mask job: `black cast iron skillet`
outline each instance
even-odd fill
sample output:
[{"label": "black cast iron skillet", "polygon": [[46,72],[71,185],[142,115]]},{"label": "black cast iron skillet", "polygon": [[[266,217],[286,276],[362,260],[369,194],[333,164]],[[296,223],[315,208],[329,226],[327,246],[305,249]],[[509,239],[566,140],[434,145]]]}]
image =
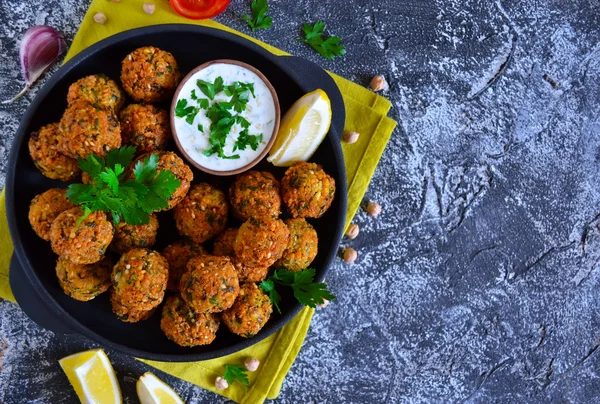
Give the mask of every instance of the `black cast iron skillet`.
[{"label": "black cast iron skillet", "polygon": [[[65,183],[48,179],[35,168],[29,155],[27,144],[30,133],[43,125],[59,120],[66,106],[67,87],[76,80],[89,74],[104,73],[119,83],[120,63],[125,56],[138,47],[152,45],[171,52],[175,56],[183,75],[204,62],[215,59],[236,59],[255,66],[267,77],[277,91],[283,113],[302,95],[317,88],[325,90],[332,102],[333,120],[330,132],[311,160],[320,164],[336,181],[335,202],[322,218],[310,221],[319,233],[319,253],[312,265],[317,271],[316,281],[322,281],[329,266],[336,255],[344,224],[347,200],[346,178],[340,142],[345,119],[344,104],[339,90],[330,76],[315,64],[301,58],[275,56],[249,41],[224,31],[184,24],[174,24],[147,27],[124,32],[106,39],[84,50],[58,70],[40,91],[24,115],[11,150],[6,185],[6,203],[9,226],[15,249],[10,270],[11,287],[21,307],[38,324],[57,333],[78,333],[87,336],[102,345],[136,357],[162,361],[199,361],[224,356],[252,345],[277,331],[293,318],[303,307],[292,298],[290,290],[283,290],[282,314],[274,313],[264,328],[255,337],[246,339],[229,333],[223,325],[211,345],[192,348],[181,347],[168,340],[159,328],[160,310],[148,321],[131,324],[120,322],[111,311],[107,293],[89,302],[79,302],[68,297],[61,290],[55,275],[56,256],[52,252],[49,244],[36,236],[29,224],[28,211],[31,198],[52,187],[66,187]],[[170,242],[179,238],[170,211],[159,214],[160,226],[159,237],[154,249],[159,251]],[[206,181],[226,191],[232,179],[213,177],[195,170],[195,182]],[[255,169],[272,171],[279,180],[285,171],[263,161]],[[230,225],[239,225],[232,217]],[[161,107],[168,109],[168,101]]]}]

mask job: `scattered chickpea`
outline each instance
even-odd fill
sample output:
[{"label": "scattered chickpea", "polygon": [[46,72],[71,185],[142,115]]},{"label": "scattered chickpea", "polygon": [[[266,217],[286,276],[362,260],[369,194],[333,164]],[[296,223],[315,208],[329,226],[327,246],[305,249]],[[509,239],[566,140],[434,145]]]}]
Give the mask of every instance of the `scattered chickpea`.
[{"label": "scattered chickpea", "polygon": [[256,358],[253,357],[249,357],[245,360],[244,365],[245,367],[248,371],[253,372],[257,370],[260,364],[260,361]]},{"label": "scattered chickpea", "polygon": [[143,4],[143,9],[146,14],[152,15],[155,11],[155,4],[147,2]]},{"label": "scattered chickpea", "polygon": [[323,299],[323,303],[317,305],[322,308],[323,308],[323,309],[327,307],[329,303],[329,300],[325,299]]},{"label": "scattered chickpea", "polygon": [[377,75],[373,77],[371,81],[370,86],[373,91],[380,91],[387,90],[388,88],[388,84],[383,76],[379,75]]},{"label": "scattered chickpea", "polygon": [[227,381],[221,377],[217,377],[215,382],[215,386],[217,390],[223,390],[228,388],[229,386]]},{"label": "scattered chickpea", "polygon": [[343,257],[344,261],[348,263],[353,263],[357,258],[357,251],[354,249],[350,247],[349,247],[345,249]]},{"label": "scattered chickpea", "polygon": [[105,14],[101,12],[97,12],[99,13],[94,14],[93,18],[96,23],[101,24],[105,24],[107,20],[107,18]]},{"label": "scattered chickpea", "polygon": [[343,139],[346,143],[351,144],[355,143],[358,139],[360,135],[358,132],[352,131],[347,131],[349,132],[345,132],[343,136]]},{"label": "scattered chickpea", "polygon": [[348,227],[348,228],[345,234],[348,238],[352,240],[356,238],[358,235],[360,230],[358,225],[353,223]]},{"label": "scattered chickpea", "polygon": [[378,203],[374,202],[369,202],[367,208],[367,212],[369,216],[376,217],[380,214],[382,209],[380,205]]}]

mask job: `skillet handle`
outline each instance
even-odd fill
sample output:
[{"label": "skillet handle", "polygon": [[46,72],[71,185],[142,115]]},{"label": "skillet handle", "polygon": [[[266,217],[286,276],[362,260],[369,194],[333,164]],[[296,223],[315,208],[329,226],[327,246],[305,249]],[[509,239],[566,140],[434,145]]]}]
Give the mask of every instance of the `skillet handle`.
[{"label": "skillet handle", "polygon": [[331,101],[332,113],[332,122],[330,132],[340,141],[343,135],[346,115],[344,103],[341,92],[332,77],[326,71],[316,64],[306,59],[295,56],[280,56],[279,59],[281,63],[297,82],[307,83],[307,89],[310,91],[320,88],[326,92]]},{"label": "skillet handle", "polygon": [[46,305],[34,289],[24,272],[15,254],[11,257],[9,272],[9,283],[13,293],[20,307],[25,313],[32,320],[38,325],[57,334],[71,334],[75,333],[72,329],[67,326],[54,312],[50,311]]}]

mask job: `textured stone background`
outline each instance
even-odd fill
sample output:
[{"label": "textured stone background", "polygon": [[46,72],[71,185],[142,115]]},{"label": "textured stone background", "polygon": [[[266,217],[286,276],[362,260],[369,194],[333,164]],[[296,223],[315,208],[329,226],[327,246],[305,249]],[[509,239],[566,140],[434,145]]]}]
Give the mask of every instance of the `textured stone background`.
[{"label": "textured stone background", "polygon": [[[600,4],[598,0],[488,0],[353,0],[341,3],[333,0],[271,0],[275,28],[254,35],[295,54],[312,60],[365,86],[375,72],[387,76],[392,88],[385,95],[395,104],[391,115],[400,121],[366,196],[383,204],[383,213],[376,221],[359,212],[356,220],[362,227],[361,236],[350,244],[360,252],[356,265],[334,264],[327,281],[339,300],[317,313],[302,352],[285,381],[279,402],[422,402],[591,403],[600,401],[600,293],[600,232],[600,82]],[[57,365],[56,359],[93,345],[79,337],[58,338],[32,324],[14,304],[0,302],[0,402],[60,403],[76,399]],[[21,80],[17,61],[18,39],[29,26],[43,23],[55,26],[71,40],[87,7],[88,1],[0,1],[0,94],[4,99],[17,91]],[[319,18],[327,21],[329,31],[344,38],[348,55],[329,63],[295,40],[302,22]],[[5,171],[4,162],[21,115],[35,93],[34,89],[25,100],[0,108],[0,170]],[[147,368],[127,357],[109,351],[130,403],[135,379]],[[161,374],[189,402],[223,402],[222,398]],[[248,11],[248,1],[235,1],[217,20],[247,32],[240,15]]]}]

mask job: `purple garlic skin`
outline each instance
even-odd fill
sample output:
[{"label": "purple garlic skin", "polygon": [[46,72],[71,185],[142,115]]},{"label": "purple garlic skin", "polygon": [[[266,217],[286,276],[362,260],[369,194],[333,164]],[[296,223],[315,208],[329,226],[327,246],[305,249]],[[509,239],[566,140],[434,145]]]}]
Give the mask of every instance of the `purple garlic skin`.
[{"label": "purple garlic skin", "polygon": [[10,100],[3,101],[3,103],[9,103],[21,97],[49,66],[51,66],[66,49],[66,43],[62,35],[53,28],[49,26],[34,26],[26,31],[21,41],[19,54],[20,58],[21,68],[26,84],[25,88],[18,94]]}]

